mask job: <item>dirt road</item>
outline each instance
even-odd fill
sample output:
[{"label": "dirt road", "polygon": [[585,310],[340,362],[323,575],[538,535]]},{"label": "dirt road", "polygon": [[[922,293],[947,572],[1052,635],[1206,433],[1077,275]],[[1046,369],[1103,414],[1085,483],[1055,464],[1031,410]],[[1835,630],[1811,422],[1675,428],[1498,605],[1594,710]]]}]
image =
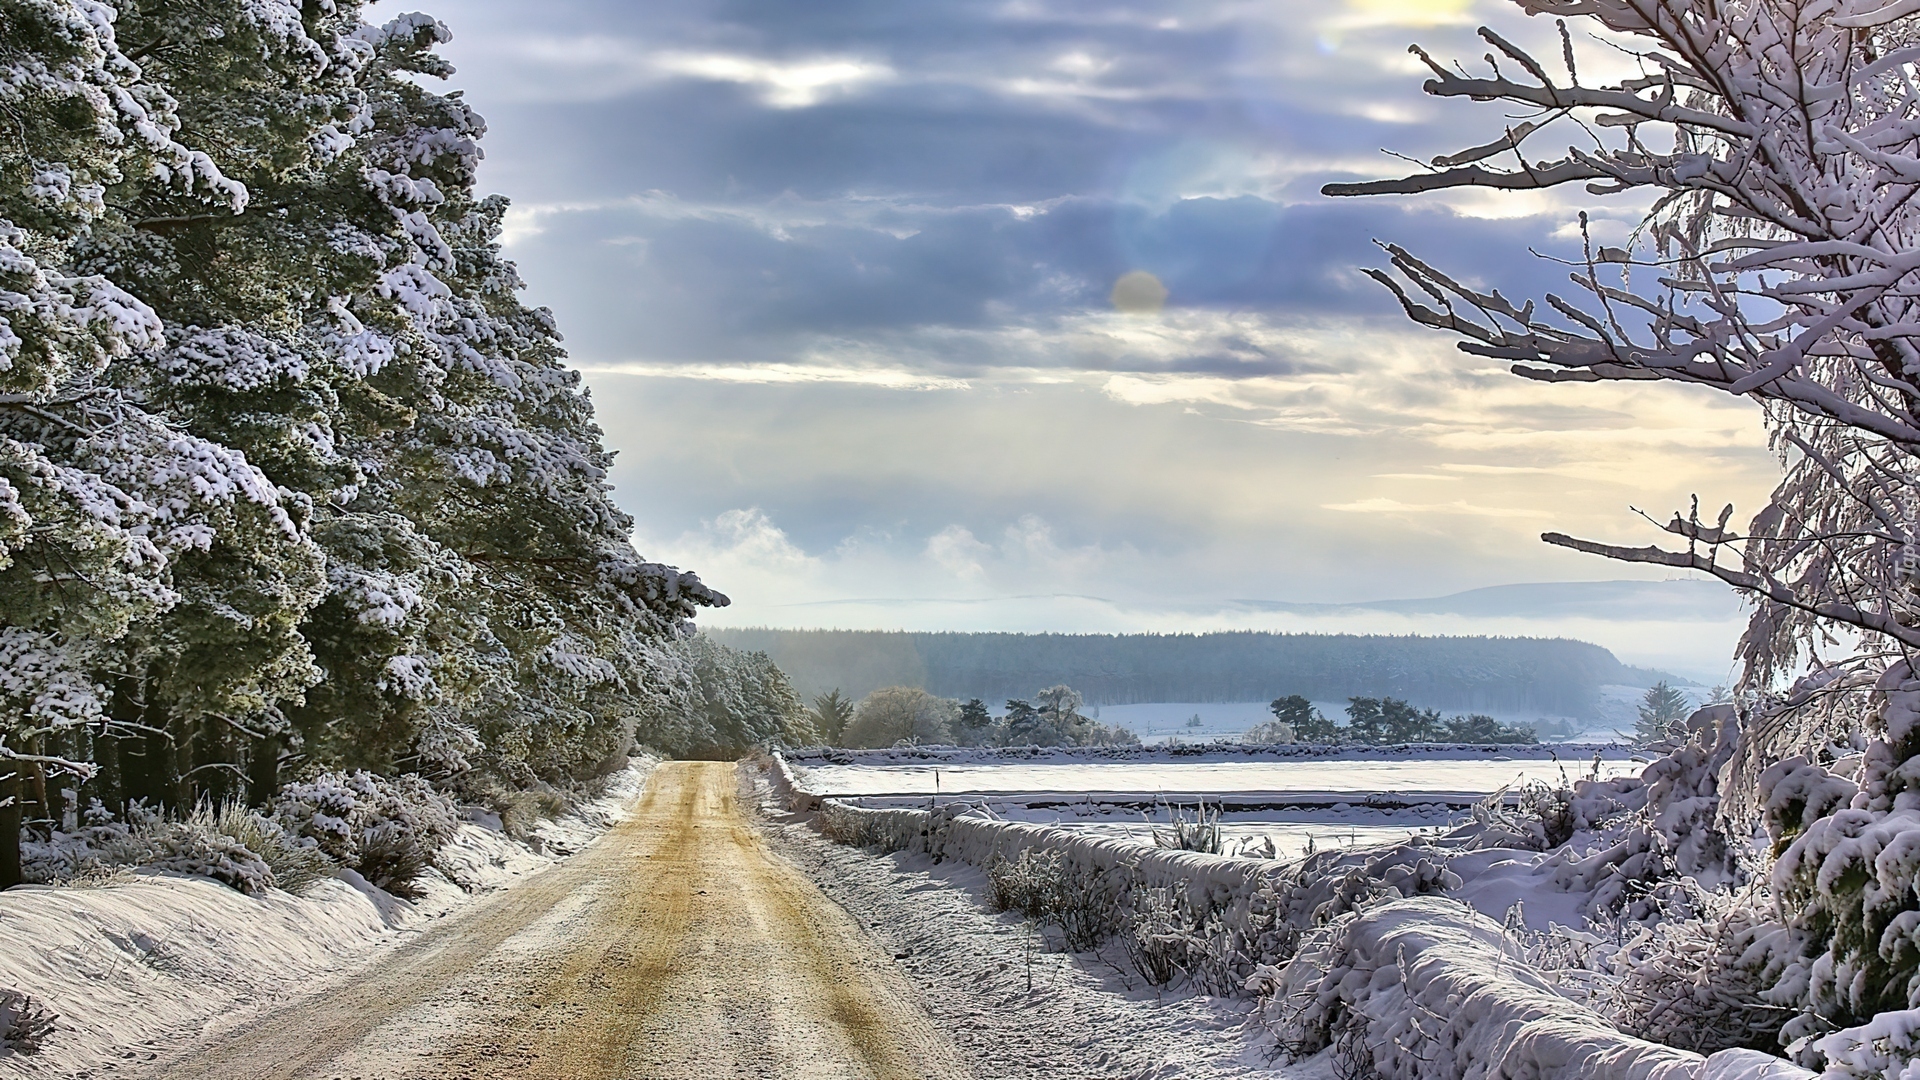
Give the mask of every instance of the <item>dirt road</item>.
[{"label": "dirt road", "polygon": [[967,1068],[893,964],[851,918],[788,864],[769,852],[737,802],[735,770],[726,763],[665,763],[654,774],[635,816],[571,859],[422,936],[339,987],[244,1026],[153,1074],[165,1080],[293,1080],[300,1077],[387,1080],[794,1077],[823,1080],[968,1077]]}]

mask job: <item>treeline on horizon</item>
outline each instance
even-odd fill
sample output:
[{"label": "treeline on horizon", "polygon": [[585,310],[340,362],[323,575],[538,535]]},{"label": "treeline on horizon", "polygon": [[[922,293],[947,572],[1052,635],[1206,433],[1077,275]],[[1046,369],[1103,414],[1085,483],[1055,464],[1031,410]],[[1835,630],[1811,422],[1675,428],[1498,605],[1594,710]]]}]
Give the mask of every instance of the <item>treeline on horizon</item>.
[{"label": "treeline on horizon", "polygon": [[1297,695],[1324,702],[1360,696],[1399,698],[1435,709],[1587,717],[1595,713],[1600,685],[1650,685],[1659,674],[1625,665],[1599,645],[1567,639],[1448,636],[1389,636],[1241,631],[1195,634],[1045,634],[708,628],[710,638],[735,648],[766,652],[806,698],[834,689],[857,698],[886,685],[918,686],[940,696],[996,702],[1029,694],[1034,686],[1066,683],[1081,693],[1090,706],[1158,702],[1247,702]]}]

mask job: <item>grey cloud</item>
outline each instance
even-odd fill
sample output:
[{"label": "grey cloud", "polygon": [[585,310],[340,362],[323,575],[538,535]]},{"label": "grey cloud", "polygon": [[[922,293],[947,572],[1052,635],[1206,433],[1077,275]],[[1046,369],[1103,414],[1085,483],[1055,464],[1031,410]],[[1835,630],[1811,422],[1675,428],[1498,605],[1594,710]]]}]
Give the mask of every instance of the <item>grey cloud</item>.
[{"label": "grey cloud", "polygon": [[[1185,200],[1162,212],[1110,201],[1077,198],[1024,218],[1003,207],[890,211],[880,226],[856,220],[787,224],[735,215],[696,217],[623,207],[549,215],[542,233],[513,249],[537,294],[557,307],[577,358],[590,361],[785,360],[822,338],[862,340],[907,362],[931,361],[952,372],[1037,365],[1033,353],[995,357],[950,337],[939,343],[902,342],[898,335],[915,330],[1044,329],[1060,316],[1108,309],[1107,291],[1128,270],[1148,270],[1166,283],[1171,307],[1259,313],[1270,317],[1392,315],[1392,298],[1354,268],[1385,262],[1371,238],[1381,236],[1445,255],[1451,271],[1522,295],[1536,284],[1542,267],[1511,256],[1529,245],[1555,250],[1540,221],[1464,221],[1443,210],[1412,210],[1396,205],[1279,204],[1245,197]],[[1120,355],[1084,355],[1064,339],[1037,364],[1101,371],[1175,371],[1268,376],[1290,372],[1299,361],[1255,344],[1146,363]]]}]

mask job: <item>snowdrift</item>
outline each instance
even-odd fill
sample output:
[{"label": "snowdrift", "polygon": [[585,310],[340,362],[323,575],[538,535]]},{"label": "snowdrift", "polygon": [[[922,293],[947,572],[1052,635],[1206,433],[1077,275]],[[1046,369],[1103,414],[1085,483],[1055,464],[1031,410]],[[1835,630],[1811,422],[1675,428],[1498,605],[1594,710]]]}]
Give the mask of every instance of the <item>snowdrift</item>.
[{"label": "snowdrift", "polygon": [[1270,992],[1265,1008],[1286,1043],[1309,1052],[1349,1039],[1348,1054],[1363,1049],[1381,1074],[1412,1080],[1472,1078],[1528,1080],[1793,1080],[1814,1075],[1774,1057],[1748,1050],[1726,1050],[1707,1057],[1626,1036],[1597,1013],[1561,995],[1531,966],[1514,959],[1503,927],[1463,904],[1436,897],[1419,897],[1383,903],[1346,918],[1285,968],[1265,968],[1254,979]]}]

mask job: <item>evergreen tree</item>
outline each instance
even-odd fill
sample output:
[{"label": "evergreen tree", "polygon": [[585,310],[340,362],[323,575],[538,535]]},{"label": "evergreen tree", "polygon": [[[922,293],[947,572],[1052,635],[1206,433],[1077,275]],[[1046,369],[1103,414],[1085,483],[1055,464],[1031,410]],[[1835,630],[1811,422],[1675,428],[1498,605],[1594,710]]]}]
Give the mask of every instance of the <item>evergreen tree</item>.
[{"label": "evergreen tree", "polygon": [[1493,717],[1481,714],[1461,715],[1446,721],[1440,737],[1446,741],[1466,743],[1517,744],[1530,744],[1538,741],[1534,728],[1513,726],[1501,723]]},{"label": "evergreen tree", "polygon": [[1443,722],[1437,711],[1415,709],[1407,701],[1391,698],[1354,697],[1349,699],[1347,734],[1351,740],[1358,743],[1378,745],[1432,741],[1443,736],[1445,730]]},{"label": "evergreen tree", "polygon": [[852,717],[854,704],[843,696],[837,687],[828,693],[815,697],[812,712],[815,726],[824,741],[830,745],[838,745],[848,720]]},{"label": "evergreen tree", "polygon": [[957,744],[963,746],[981,746],[993,744],[996,735],[997,722],[981,699],[973,698],[961,704],[953,724],[953,735]]},{"label": "evergreen tree", "polygon": [[1656,683],[1645,692],[1637,709],[1638,714],[1633,735],[1635,743],[1643,746],[1668,741],[1683,733],[1684,722],[1692,711],[1691,702],[1683,692],[1670,686],[1663,680]]},{"label": "evergreen tree", "polygon": [[1286,725],[1297,741],[1315,744],[1333,744],[1345,741],[1346,731],[1327,718],[1304,696],[1293,695],[1270,702],[1269,710],[1275,717],[1274,723]]},{"label": "evergreen tree", "polygon": [[0,0],[0,90],[15,137],[0,142],[0,291],[19,300],[0,306],[0,798],[0,887],[16,876],[19,817],[60,818],[46,772],[69,771],[112,808],[134,797],[180,809],[202,798],[270,797],[285,766],[418,771],[481,796],[497,784],[572,783],[616,765],[636,739],[711,749],[810,737],[811,725],[785,677],[762,655],[715,657],[684,641],[696,609],[727,602],[692,575],[639,559],[605,484],[610,457],[548,314],[519,303],[517,276],[497,245],[506,202],[473,191],[484,123],[456,94],[428,89],[452,69],[432,51],[449,31],[419,14],[371,27],[353,0],[315,5],[209,0],[120,8],[77,0]]},{"label": "evergreen tree", "polygon": [[1040,711],[1025,699],[1009,699],[1006,704],[1006,711],[1002,719],[999,744],[1003,746],[1017,746],[1048,745],[1041,741],[1047,737],[1046,722]]}]

